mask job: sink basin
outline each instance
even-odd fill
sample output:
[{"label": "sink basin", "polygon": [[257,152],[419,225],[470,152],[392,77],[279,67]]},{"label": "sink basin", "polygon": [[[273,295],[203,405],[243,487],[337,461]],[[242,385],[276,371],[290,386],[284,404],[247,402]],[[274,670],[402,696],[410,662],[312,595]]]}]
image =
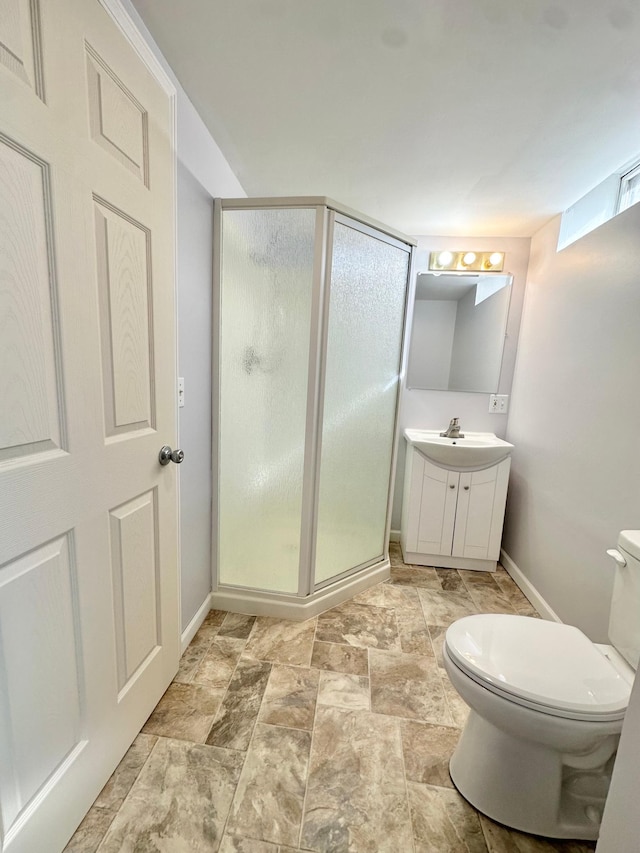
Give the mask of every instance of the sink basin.
[{"label": "sink basin", "polygon": [[510,455],[513,445],[497,437],[493,433],[473,432],[464,431],[464,438],[443,438],[437,430],[427,430],[405,429],[404,434],[406,440],[436,465],[455,469],[472,468],[481,468],[496,464]]}]

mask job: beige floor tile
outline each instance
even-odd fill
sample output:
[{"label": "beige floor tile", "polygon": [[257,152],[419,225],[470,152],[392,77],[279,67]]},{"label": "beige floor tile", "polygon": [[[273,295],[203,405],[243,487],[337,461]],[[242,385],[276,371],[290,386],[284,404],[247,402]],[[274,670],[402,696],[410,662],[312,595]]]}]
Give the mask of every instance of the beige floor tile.
[{"label": "beige floor tile", "polygon": [[213,689],[221,689],[226,690],[246,644],[245,640],[229,637],[222,637],[218,635],[214,639],[198,665],[192,677],[191,683],[205,685]]},{"label": "beige floor tile", "polygon": [[95,853],[101,843],[117,813],[117,809],[102,808],[93,806],[88,812],[62,853]]},{"label": "beige floor tile", "polygon": [[316,639],[320,641],[346,644],[363,648],[372,647],[400,650],[400,643],[394,609],[357,604],[346,602],[318,616]]},{"label": "beige floor tile", "polygon": [[368,675],[368,655],[366,649],[347,645],[315,641],[313,648],[311,666],[318,669],[362,675]]},{"label": "beige floor tile", "polygon": [[528,615],[533,610],[535,613],[535,609],[531,603],[513,580],[505,573],[496,573],[495,580],[502,592],[517,612]]},{"label": "beige floor tile", "polygon": [[301,848],[324,853],[409,853],[412,849],[412,833],[406,795],[399,728],[397,720],[363,711],[359,712],[319,706],[317,712],[305,806]]},{"label": "beige floor tile", "polygon": [[433,787],[409,781],[407,785],[411,812],[416,853],[487,853],[487,847],[477,813],[455,790]]},{"label": "beige floor tile", "polygon": [[271,663],[243,657],[238,664],[216,718],[207,737],[207,744],[244,751],[248,748],[272,667]]},{"label": "beige floor tile", "polygon": [[414,588],[402,587],[385,582],[376,585],[353,597],[350,601],[355,604],[363,604],[381,607],[391,607],[397,609],[405,607],[410,607],[411,603],[417,602],[417,593]]},{"label": "beige floor tile", "polygon": [[226,820],[240,775],[244,756],[238,752],[161,738],[156,745],[127,798],[110,827],[99,849],[100,853],[162,853],[186,851],[190,853],[211,853],[218,850]]},{"label": "beige floor tile", "polygon": [[227,613],[223,622],[218,631],[218,636],[223,637],[233,637],[246,640],[250,634],[257,617],[248,615],[235,613]]},{"label": "beige floor tile", "polygon": [[258,723],[248,751],[229,817],[227,829],[230,834],[240,834],[271,843],[297,847],[302,817],[305,787],[307,779],[311,734],[304,731],[273,726]]},{"label": "beige floor tile", "polygon": [[175,682],[186,683],[190,683],[202,659],[213,641],[215,634],[206,633],[200,636],[196,635],[191,642],[180,658],[178,671],[174,679]]},{"label": "beige floor tile", "polygon": [[277,665],[273,665],[260,710],[259,720],[264,723],[308,730],[312,730],[318,689],[319,670]]},{"label": "beige floor tile", "polygon": [[447,627],[440,625],[427,625],[427,628],[433,651],[436,661],[439,667],[443,668],[443,660],[442,653]]},{"label": "beige floor tile", "polygon": [[404,562],[401,548],[399,543],[389,543],[389,558],[391,566],[401,566],[405,565]]},{"label": "beige floor tile", "polygon": [[467,591],[449,591],[420,589],[419,593],[427,625],[440,625],[446,627],[458,619],[478,612],[478,608]]},{"label": "beige floor tile", "polygon": [[466,723],[470,710],[450,681],[447,675],[443,671],[442,679],[445,695],[454,726],[458,728],[463,728]]},{"label": "beige floor tile", "polygon": [[392,564],[390,575],[389,583],[393,585],[395,584],[420,588],[440,590],[441,586],[436,570],[432,567],[404,566],[394,567]]},{"label": "beige floor tile", "polygon": [[406,602],[404,606],[395,608],[396,618],[401,649],[404,652],[429,656],[433,656],[434,652],[427,629],[424,614],[416,589],[398,586],[394,588],[404,592],[415,594]]},{"label": "beige floor tile", "polygon": [[224,697],[224,691],[213,689],[202,685],[174,683],[170,686],[143,727],[144,733],[186,740],[196,743],[204,743]]},{"label": "beige floor tile", "polygon": [[436,568],[437,576],[441,584],[442,589],[446,591],[453,591],[464,590],[464,583],[457,569],[441,568]]},{"label": "beige floor tile", "polygon": [[473,570],[467,570],[459,569],[458,572],[465,585],[469,588],[481,584],[495,589],[496,585],[495,577],[497,573]]},{"label": "beige floor tile", "polygon": [[227,834],[224,837],[218,853],[280,853],[282,849],[279,845],[253,839],[232,836]]},{"label": "beige floor tile", "polygon": [[433,725],[414,721],[402,720],[401,728],[406,778],[408,780],[443,787],[453,787],[449,772],[449,761],[460,736],[460,730],[453,728]]},{"label": "beige floor tile", "polygon": [[452,718],[446,701],[441,677],[434,658],[423,656],[370,649],[371,707],[373,712],[393,716],[416,719],[434,723],[452,724]]},{"label": "beige floor tile", "polygon": [[370,693],[369,678],[351,674],[322,671],[320,675],[318,698],[318,705],[327,705],[354,710],[370,710]]},{"label": "beige floor tile", "polygon": [[253,630],[246,647],[246,654],[255,658],[276,663],[303,666],[309,666],[313,647],[316,619],[310,619],[303,622],[297,622],[266,617],[257,617]]},{"label": "beige floor tile", "polygon": [[500,589],[496,583],[492,585],[481,583],[467,585],[469,593],[477,608],[478,612],[491,614],[493,613],[514,615],[516,611],[505,594]]},{"label": "beige floor tile", "polygon": [[179,669],[174,681],[185,683],[190,682],[202,658],[208,649],[216,635],[226,615],[225,611],[215,610],[210,610],[191,642],[181,657],[179,665]]},{"label": "beige floor tile", "polygon": [[305,623],[211,611],[181,659],[179,673],[68,845],[66,853],[216,853],[296,853],[488,853],[586,853],[595,847],[583,842],[556,842],[523,835],[482,818],[482,832],[477,814],[453,789],[447,766],[469,712],[442,669],[442,644],[449,623],[476,612],[537,613],[506,572],[481,573],[405,565],[398,545],[391,547],[392,579]]},{"label": "beige floor tile", "polygon": [[120,807],[148,758],[157,740],[157,736],[143,733],[138,735],[95,801],[94,806],[116,810]]},{"label": "beige floor tile", "polygon": [[568,840],[555,840],[543,838],[518,832],[496,823],[485,816],[480,814],[480,821],[488,845],[489,853],[590,853],[596,849],[596,842]]}]

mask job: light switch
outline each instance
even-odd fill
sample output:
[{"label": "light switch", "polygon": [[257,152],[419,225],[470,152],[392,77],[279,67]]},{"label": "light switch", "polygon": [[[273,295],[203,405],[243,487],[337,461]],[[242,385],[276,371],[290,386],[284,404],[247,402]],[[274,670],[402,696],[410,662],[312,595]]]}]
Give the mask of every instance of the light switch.
[{"label": "light switch", "polygon": [[179,376],[178,381],[178,408],[184,407],[184,378]]},{"label": "light switch", "polygon": [[509,395],[494,395],[490,395],[489,404],[489,413],[495,413],[506,414],[508,410],[508,403]]}]

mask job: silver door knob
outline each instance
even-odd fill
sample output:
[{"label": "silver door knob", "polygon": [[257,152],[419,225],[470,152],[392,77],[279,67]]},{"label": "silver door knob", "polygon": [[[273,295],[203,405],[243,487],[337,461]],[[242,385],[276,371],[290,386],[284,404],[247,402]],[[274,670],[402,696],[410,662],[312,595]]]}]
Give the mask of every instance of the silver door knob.
[{"label": "silver door knob", "polygon": [[170,446],[166,445],[160,449],[158,458],[161,465],[164,466],[172,462],[179,464],[184,460],[184,451],[180,449],[172,450]]}]

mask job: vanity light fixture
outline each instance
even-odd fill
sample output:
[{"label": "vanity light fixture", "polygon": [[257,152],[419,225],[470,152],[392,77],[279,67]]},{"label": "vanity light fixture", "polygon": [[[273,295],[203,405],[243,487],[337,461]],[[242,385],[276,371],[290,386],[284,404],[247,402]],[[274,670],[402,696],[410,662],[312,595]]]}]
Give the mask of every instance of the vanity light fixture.
[{"label": "vanity light fixture", "polygon": [[504,260],[505,256],[503,252],[493,252],[453,251],[446,250],[438,252],[431,252],[429,260],[429,270],[436,272],[502,272],[504,267]]}]

